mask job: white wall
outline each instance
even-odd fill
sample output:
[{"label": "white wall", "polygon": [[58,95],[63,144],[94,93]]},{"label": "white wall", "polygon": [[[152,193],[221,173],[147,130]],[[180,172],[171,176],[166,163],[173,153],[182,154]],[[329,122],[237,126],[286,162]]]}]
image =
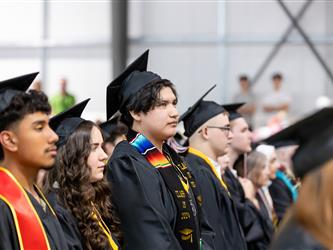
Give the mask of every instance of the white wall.
[{"label": "white wall", "polygon": [[[179,109],[182,113],[207,89],[216,82],[219,86],[208,98],[221,102],[230,102],[238,87],[237,77],[241,72],[253,76],[278,39],[291,22],[276,1],[194,1],[129,1],[129,32],[131,41],[128,62],[130,62],[147,48],[151,49],[148,69],[158,72],[161,76],[169,79],[176,84],[180,96]],[[0,4],[0,79],[43,69],[45,77],[44,87],[49,96],[57,91],[59,78],[68,77],[70,90],[77,96],[78,101],[91,96],[92,100],[85,113],[89,118],[105,118],[105,87],[112,79],[111,44],[111,20],[110,1],[51,1],[48,10],[48,40],[42,41],[42,17],[43,3],[38,1],[12,2],[6,1]],[[333,87],[322,68],[309,49],[302,41],[298,32],[294,31],[291,36],[292,43],[284,45],[256,85],[254,90],[260,95],[270,90],[270,78],[273,72],[280,71],[285,77],[284,88],[295,98],[291,113],[297,117],[313,109],[315,99],[326,92],[332,97]],[[300,24],[312,39],[323,41],[333,35],[332,21],[333,1],[314,1],[302,19]],[[332,43],[328,44],[323,43],[315,46],[331,68],[333,61]],[[293,14],[297,13],[304,1],[285,1]],[[43,53],[41,44],[47,46],[46,61],[42,61]]]}]

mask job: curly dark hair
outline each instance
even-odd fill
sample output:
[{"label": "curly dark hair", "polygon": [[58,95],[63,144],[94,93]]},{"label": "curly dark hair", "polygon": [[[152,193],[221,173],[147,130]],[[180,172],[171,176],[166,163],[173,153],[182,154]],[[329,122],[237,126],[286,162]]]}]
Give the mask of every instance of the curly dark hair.
[{"label": "curly dark hair", "polygon": [[166,79],[161,79],[163,80],[153,81],[148,84],[141,89],[132,97],[127,101],[125,109],[122,111],[121,120],[124,124],[131,128],[133,124],[133,119],[130,113],[130,111],[137,113],[141,112],[146,113],[151,110],[159,104],[160,100],[160,92],[162,88],[169,87],[177,98],[177,93],[174,87],[173,83]]},{"label": "curly dark hair", "polygon": [[[51,112],[51,108],[47,97],[44,93],[33,90],[29,90],[29,92],[22,92],[15,95],[12,99],[8,107],[5,108],[0,114],[0,131],[12,128],[14,126],[20,121],[27,115],[32,113],[39,112],[45,113],[49,115]],[[4,154],[1,145],[0,148],[0,160],[3,160]]]},{"label": "curly dark hair", "polygon": [[47,186],[51,187],[56,180],[60,186],[56,190],[57,198],[61,205],[68,209],[76,219],[78,223],[78,227],[84,240],[84,245],[85,249],[106,249],[110,248],[108,240],[106,236],[98,224],[93,215],[93,209],[92,202],[102,217],[106,224],[109,226],[112,234],[121,242],[121,236],[119,228],[120,222],[114,213],[114,209],[111,202],[110,187],[106,179],[93,183],[90,182],[91,171],[87,164],[87,160],[91,151],[91,132],[94,127],[99,128],[96,124],[90,121],[84,121],[78,127],[63,146],[58,149],[55,167],[48,174]]}]

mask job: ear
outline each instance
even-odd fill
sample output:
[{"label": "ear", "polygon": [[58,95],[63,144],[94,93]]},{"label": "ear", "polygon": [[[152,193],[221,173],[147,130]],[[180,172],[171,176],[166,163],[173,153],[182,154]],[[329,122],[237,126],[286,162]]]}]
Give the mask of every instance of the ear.
[{"label": "ear", "polygon": [[208,129],[205,125],[203,128],[202,126],[202,130],[201,134],[203,138],[203,139],[207,140],[209,137],[208,133]]},{"label": "ear", "polygon": [[129,111],[131,116],[132,116],[133,120],[137,122],[140,122],[141,120],[141,112],[136,113],[133,111]]},{"label": "ear", "polygon": [[17,151],[18,147],[18,140],[16,136],[13,132],[6,130],[2,131],[1,130],[0,137],[0,142],[3,148],[9,151],[13,152]]}]

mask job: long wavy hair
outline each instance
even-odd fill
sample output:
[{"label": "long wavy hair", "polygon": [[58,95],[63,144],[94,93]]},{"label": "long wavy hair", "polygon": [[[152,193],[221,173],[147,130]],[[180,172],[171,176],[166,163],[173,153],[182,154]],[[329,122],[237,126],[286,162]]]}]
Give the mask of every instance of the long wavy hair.
[{"label": "long wavy hair", "polygon": [[115,215],[111,200],[109,184],[104,177],[101,181],[90,183],[91,170],[87,164],[87,160],[91,151],[91,132],[94,126],[99,129],[97,125],[90,121],[83,121],[60,149],[59,147],[55,166],[48,175],[47,191],[52,191],[52,187],[56,181],[58,185],[56,191],[58,200],[64,208],[68,209],[77,220],[78,227],[84,240],[85,249],[106,249],[110,248],[107,237],[101,229],[93,215],[93,209],[92,202],[98,211],[114,236],[120,241],[121,235],[119,229],[119,220]]},{"label": "long wavy hair", "polygon": [[291,217],[295,218],[297,222],[301,224],[305,228],[320,242],[329,249],[333,249],[333,195],[332,191],[333,187],[333,158],[322,166],[305,177],[300,190],[298,199],[293,208]]}]

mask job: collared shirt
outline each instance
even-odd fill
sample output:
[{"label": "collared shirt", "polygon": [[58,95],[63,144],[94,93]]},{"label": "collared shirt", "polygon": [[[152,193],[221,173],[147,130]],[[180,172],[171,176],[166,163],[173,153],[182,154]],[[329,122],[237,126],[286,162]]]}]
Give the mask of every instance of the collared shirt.
[{"label": "collared shirt", "polygon": [[238,178],[238,175],[237,170],[233,169],[234,168],[229,168],[232,174],[237,178]]},{"label": "collared shirt", "polygon": [[221,177],[221,166],[218,164],[219,163],[214,160],[208,157],[207,157],[211,162],[215,168],[219,176]]}]

